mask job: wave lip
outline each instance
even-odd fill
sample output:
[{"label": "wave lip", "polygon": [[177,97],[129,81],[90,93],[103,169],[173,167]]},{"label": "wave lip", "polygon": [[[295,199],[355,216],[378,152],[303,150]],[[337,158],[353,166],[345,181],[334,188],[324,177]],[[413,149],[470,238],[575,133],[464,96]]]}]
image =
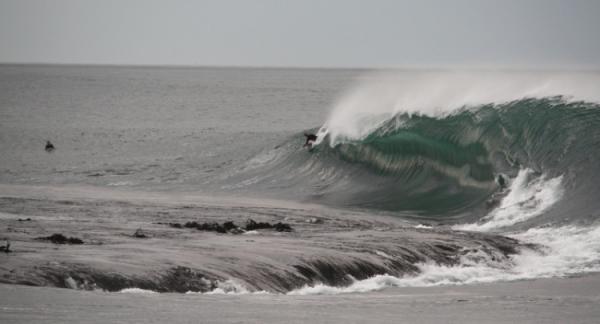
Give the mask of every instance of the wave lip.
[{"label": "wave lip", "polygon": [[600,75],[593,73],[576,73],[480,71],[476,72],[464,71],[448,71],[446,72],[399,73],[393,72],[382,72],[365,76],[338,101],[320,131],[322,135],[328,135],[331,147],[348,140],[362,140],[381,126],[388,120],[401,113],[440,117],[448,116],[465,107],[476,107],[492,103],[501,104],[528,98],[539,98],[561,96],[576,101],[584,101],[600,103]]}]

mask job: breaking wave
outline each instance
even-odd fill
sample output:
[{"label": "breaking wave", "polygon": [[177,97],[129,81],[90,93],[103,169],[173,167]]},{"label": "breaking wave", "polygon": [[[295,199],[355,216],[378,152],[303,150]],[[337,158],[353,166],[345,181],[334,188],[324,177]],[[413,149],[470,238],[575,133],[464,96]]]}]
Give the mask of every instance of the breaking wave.
[{"label": "breaking wave", "polygon": [[402,113],[392,117],[359,139],[333,137],[330,133],[323,135],[322,142],[310,151],[299,148],[298,136],[255,158],[266,162],[259,165],[251,161],[237,174],[228,178],[228,189],[260,191],[294,199],[304,197],[308,200],[335,206],[397,212],[400,216],[430,219],[444,223],[473,223],[462,229],[485,230],[525,223],[529,226],[541,223],[592,222],[596,219],[600,204],[595,198],[600,191],[599,166],[595,159],[600,155],[600,106],[596,103],[568,100],[563,97],[546,98],[528,98],[499,104],[493,103],[459,109],[448,115],[433,117],[425,115]]}]

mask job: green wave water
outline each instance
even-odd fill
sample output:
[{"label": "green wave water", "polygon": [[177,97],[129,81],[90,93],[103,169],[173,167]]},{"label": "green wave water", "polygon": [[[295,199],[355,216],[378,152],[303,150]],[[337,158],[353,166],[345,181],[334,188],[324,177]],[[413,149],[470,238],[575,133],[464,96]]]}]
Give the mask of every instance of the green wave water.
[{"label": "green wave water", "polygon": [[524,186],[543,178],[561,177],[565,195],[544,217],[545,221],[590,221],[597,218],[600,205],[596,198],[600,192],[598,159],[600,155],[600,105],[587,102],[570,102],[561,97],[526,99],[499,104],[491,104],[464,108],[442,117],[433,117],[415,114],[399,114],[388,120],[363,139],[342,141],[332,146],[327,144],[327,139],[310,151],[299,149],[296,136],[269,154],[279,156],[251,173],[254,179],[250,187],[270,191],[276,190],[278,195],[298,198],[303,195],[307,200],[338,206],[390,211],[414,217],[432,218],[440,221],[475,220],[486,214],[501,198],[495,199],[506,190],[498,180],[499,175],[509,184],[523,170],[529,170]]}]

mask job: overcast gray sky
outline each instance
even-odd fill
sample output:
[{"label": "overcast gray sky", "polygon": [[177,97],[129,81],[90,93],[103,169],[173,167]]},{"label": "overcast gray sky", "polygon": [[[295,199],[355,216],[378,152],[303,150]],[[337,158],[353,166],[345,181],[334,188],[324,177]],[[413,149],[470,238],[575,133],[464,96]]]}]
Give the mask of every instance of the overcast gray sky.
[{"label": "overcast gray sky", "polygon": [[0,62],[190,65],[282,66],[357,66],[361,67],[412,66],[428,67],[463,66],[547,67],[600,67],[600,1],[592,0],[438,0],[391,1],[313,0],[238,0],[193,1],[153,0],[0,0]]}]

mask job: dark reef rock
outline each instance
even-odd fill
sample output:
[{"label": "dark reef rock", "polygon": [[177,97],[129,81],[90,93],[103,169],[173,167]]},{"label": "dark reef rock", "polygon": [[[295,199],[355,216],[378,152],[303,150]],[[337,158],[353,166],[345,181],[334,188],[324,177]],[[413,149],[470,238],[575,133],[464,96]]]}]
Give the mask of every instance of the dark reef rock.
[{"label": "dark reef rock", "polygon": [[271,224],[266,222],[255,222],[254,220],[250,219],[249,219],[246,224],[245,229],[246,231],[262,229],[274,229],[275,231],[282,232],[291,232],[292,230],[291,226],[288,224],[283,223],[279,222],[275,224]]},{"label": "dark reef rock", "polygon": [[215,222],[211,223],[199,223],[195,221],[186,222],[183,225],[179,223],[157,223],[160,224],[167,225],[174,228],[191,228],[203,231],[207,231],[220,233],[241,234],[247,231],[263,229],[271,229],[280,232],[289,232],[293,231],[292,227],[288,224],[279,222],[274,224],[266,222],[257,222],[251,219],[249,219],[246,223],[245,227],[241,228],[231,221],[228,221],[221,224]]},{"label": "dark reef rock", "polygon": [[[42,267],[44,274],[44,280],[53,286],[63,288],[90,290],[95,290],[99,289],[111,292],[117,292],[129,288],[137,288],[159,292],[175,292],[179,293],[194,292],[207,292],[217,288],[217,280],[221,278],[206,274],[190,268],[181,266],[177,266],[169,269],[156,276],[151,276],[137,275],[129,276],[112,272],[103,272],[84,266],[76,264],[69,264],[56,267]],[[32,281],[31,285],[39,285]]]},{"label": "dark reef rock", "polygon": [[210,231],[220,233],[227,233],[228,229],[235,227],[232,222],[227,222],[222,225],[221,225],[217,223],[200,223],[193,221],[191,222],[187,222],[182,226],[185,228],[194,228],[198,230],[205,231]]},{"label": "dark reef rock", "polygon": [[293,230],[289,224],[279,222],[273,225],[273,229],[274,229],[279,232],[290,232]]},{"label": "dark reef rock", "polygon": [[47,237],[40,237],[36,239],[38,240],[42,240],[49,241],[55,244],[85,244],[82,240],[78,238],[72,237],[67,238],[67,237],[61,234],[56,234],[56,233],[52,235]]},{"label": "dark reef rock", "polygon": [[148,238],[148,236],[143,232],[144,231],[140,228],[139,227],[133,235],[133,237],[138,238]]},{"label": "dark reef rock", "polygon": [[183,228],[182,224],[178,223],[169,223],[159,222],[155,224],[163,225],[167,225],[173,228],[177,228],[179,229]]},{"label": "dark reef rock", "polygon": [[269,223],[263,222],[255,222],[254,220],[250,219],[246,222],[245,230],[250,231],[250,230],[267,229],[271,229],[272,227],[273,226]]},{"label": "dark reef rock", "polygon": [[[432,264],[445,267],[478,265],[511,271],[515,264],[512,255],[525,250],[544,255],[546,249],[495,234],[453,230],[447,226],[438,226],[433,220],[426,224],[434,228],[413,228],[400,220],[355,211],[346,213],[326,208],[305,209],[286,204],[272,207],[222,206],[198,206],[174,204],[170,195],[165,198],[168,203],[129,202],[99,199],[95,194],[90,199],[53,200],[0,197],[0,211],[16,215],[3,218],[2,228],[8,229],[0,237],[0,283],[113,291],[129,288],[137,288],[163,292],[212,291],[217,288],[227,291],[237,291],[287,293],[306,286],[326,285],[334,287],[344,287],[364,279],[384,274],[398,278],[414,276],[425,270],[422,264]],[[235,235],[256,229],[262,235]],[[34,219],[31,223],[17,223],[17,217]],[[86,245],[57,248],[57,244],[82,244]],[[85,242],[65,235],[85,235]],[[135,238],[144,235],[151,239]],[[41,219],[31,215],[45,215]],[[9,239],[12,245],[4,244]]]},{"label": "dark reef rock", "polygon": [[0,252],[11,253],[12,251],[10,249],[10,242],[8,241],[6,241],[6,245],[4,246],[0,246]]}]

